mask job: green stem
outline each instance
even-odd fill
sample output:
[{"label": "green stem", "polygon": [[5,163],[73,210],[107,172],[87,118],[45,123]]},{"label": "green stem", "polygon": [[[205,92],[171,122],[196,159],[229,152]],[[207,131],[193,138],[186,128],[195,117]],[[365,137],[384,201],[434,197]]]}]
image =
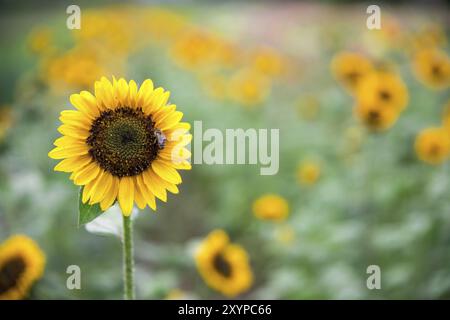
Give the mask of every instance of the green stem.
[{"label": "green stem", "polygon": [[133,243],[132,224],[131,217],[127,217],[123,216],[123,261],[124,283],[124,300],[134,300],[135,295],[134,290],[134,266],[133,247]]}]

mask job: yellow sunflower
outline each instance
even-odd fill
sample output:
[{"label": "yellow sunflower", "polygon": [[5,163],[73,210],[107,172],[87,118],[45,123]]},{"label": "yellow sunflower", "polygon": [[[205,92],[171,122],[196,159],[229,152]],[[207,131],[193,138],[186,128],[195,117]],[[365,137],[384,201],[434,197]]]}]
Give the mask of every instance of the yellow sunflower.
[{"label": "yellow sunflower", "polygon": [[212,288],[229,297],[233,297],[242,293],[249,289],[253,281],[253,275],[250,267],[248,255],[244,249],[239,245],[230,243],[228,235],[222,230],[214,230],[202,242],[196,254],[196,261],[197,267],[204,281]]},{"label": "yellow sunflower", "polygon": [[360,82],[364,77],[372,72],[374,68],[370,60],[361,54],[349,52],[344,52],[335,56],[332,61],[331,66],[332,71],[336,79],[346,88],[351,92],[355,92]]},{"label": "yellow sunflower", "polygon": [[303,185],[313,185],[317,182],[320,177],[321,173],[321,169],[319,164],[317,162],[313,161],[305,161],[301,163],[300,163],[297,170],[297,178],[299,183]]},{"label": "yellow sunflower", "polygon": [[450,59],[445,52],[437,49],[430,49],[428,48],[418,51],[414,57],[413,66],[416,76],[421,82],[430,87],[436,89],[446,89],[450,84]]},{"label": "yellow sunflower", "polygon": [[401,112],[406,106],[408,102],[408,93],[407,88],[403,81],[397,74],[389,72],[374,72],[362,79],[357,91],[357,101],[362,105],[369,105],[373,106],[375,105],[381,108],[385,108],[394,109]]},{"label": "yellow sunflower", "polygon": [[442,163],[448,159],[450,152],[450,138],[446,130],[442,128],[428,128],[419,133],[416,139],[415,144],[415,149],[416,153],[420,160],[430,164],[437,165]]},{"label": "yellow sunflower", "polygon": [[271,81],[265,76],[259,72],[249,69],[241,69],[233,74],[229,82],[229,95],[232,100],[246,107],[253,107],[264,102],[270,94],[271,88]]},{"label": "yellow sunflower", "polygon": [[385,108],[375,104],[361,103],[356,105],[354,112],[355,115],[369,130],[378,131],[386,130],[395,124],[399,116],[400,112],[394,109],[390,108]]},{"label": "yellow sunflower", "polygon": [[278,195],[274,194],[265,194],[254,201],[252,208],[255,216],[260,219],[265,220],[269,220],[278,221],[285,220],[289,214],[289,206],[287,201],[282,197]]},{"label": "yellow sunflower", "polygon": [[45,255],[36,243],[28,237],[23,235],[14,235],[0,245],[0,300],[16,300],[25,298],[33,284],[41,277],[44,271],[45,263]]},{"label": "yellow sunflower", "polygon": [[95,83],[95,95],[86,91],[71,95],[70,100],[76,110],[62,111],[60,119],[63,123],[58,130],[63,136],[55,140],[55,148],[49,152],[49,157],[55,159],[64,159],[55,167],[55,171],[72,172],[70,177],[74,184],[83,187],[82,202],[92,204],[99,203],[102,210],[106,210],[117,200],[125,216],[130,215],[134,202],[141,209],[148,206],[156,211],[155,197],[164,202],[167,200],[167,190],[173,193],[178,193],[177,185],[183,181],[177,170],[188,170],[192,167],[189,162],[190,153],[185,147],[191,140],[192,136],[188,133],[190,125],[181,121],[183,115],[174,104],[168,104],[169,92],[160,87],[155,89],[151,80],[145,80],[140,87],[132,80],[128,83],[123,79],[110,81],[104,77]]},{"label": "yellow sunflower", "polygon": [[275,77],[280,75],[283,73],[285,66],[282,55],[274,49],[270,47],[259,47],[254,50],[251,57],[251,61],[254,69],[263,74],[270,77]]}]

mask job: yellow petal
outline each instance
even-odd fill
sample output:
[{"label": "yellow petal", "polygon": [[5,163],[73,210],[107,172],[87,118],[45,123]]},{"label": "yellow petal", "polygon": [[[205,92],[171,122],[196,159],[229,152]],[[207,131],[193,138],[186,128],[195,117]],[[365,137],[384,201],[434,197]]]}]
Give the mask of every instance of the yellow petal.
[{"label": "yellow petal", "polygon": [[90,119],[80,111],[72,110],[64,110],[66,111],[62,111],[59,118],[61,122],[75,126],[77,126],[88,129],[89,130],[91,126],[91,122],[92,120]]},{"label": "yellow petal", "polygon": [[178,188],[176,185],[166,181],[155,174],[154,175],[153,173],[152,178],[155,179],[156,183],[169,191],[174,194],[178,194],[179,192]]},{"label": "yellow petal", "polygon": [[83,168],[75,174],[74,179],[74,183],[77,185],[85,185],[97,177],[100,172],[100,167],[94,162],[91,163]]},{"label": "yellow petal", "polygon": [[148,96],[152,93],[154,88],[153,83],[150,79],[146,79],[142,84],[139,89],[137,96],[137,102],[136,100],[137,105],[143,108],[145,102]]},{"label": "yellow petal", "polygon": [[91,119],[93,119],[97,118],[100,114],[97,104],[97,100],[90,92],[86,91],[83,91],[79,94],[72,94],[70,97],[70,101],[74,107],[78,109],[80,111],[85,115]]},{"label": "yellow petal", "polygon": [[139,186],[137,182],[137,177],[133,178],[136,180],[134,181],[135,187],[135,201],[139,209],[144,209],[146,205],[146,201],[143,195],[143,192],[141,191]]},{"label": "yellow petal", "polygon": [[130,177],[122,177],[120,180],[119,188],[118,197],[119,204],[122,210],[123,215],[128,216],[131,214],[133,206],[134,200],[134,186],[133,179]]},{"label": "yellow petal", "polygon": [[159,159],[157,159],[152,162],[151,166],[155,173],[163,179],[169,182],[174,184],[178,184],[182,182],[181,176],[179,174],[174,168]]},{"label": "yellow petal", "polygon": [[65,159],[58,163],[54,168],[55,171],[68,172],[72,172],[77,170],[85,166],[91,162],[92,160],[90,156],[88,155],[84,155],[82,156],[78,156]]},{"label": "yellow petal", "polygon": [[170,106],[165,106],[165,107],[158,110],[158,112],[154,113],[152,116],[153,121],[157,124],[157,127],[159,127],[158,124],[165,118],[171,115],[176,109],[176,105],[168,105]]},{"label": "yellow petal", "polygon": [[164,88],[158,87],[160,88],[155,89],[150,95],[146,96],[142,106],[143,111],[147,114],[151,114],[157,111],[156,106],[156,102],[164,92]]},{"label": "yellow petal", "polygon": [[88,138],[90,134],[88,130],[72,126],[66,124],[62,124],[58,129],[58,130],[61,134],[75,138],[82,139],[86,139]]},{"label": "yellow petal", "polygon": [[179,123],[183,116],[183,113],[179,111],[175,111],[167,117],[163,119],[160,123],[156,125],[160,130],[166,130],[172,127],[173,127]]},{"label": "yellow petal", "polygon": [[137,100],[137,94],[138,90],[136,82],[133,80],[132,79],[129,83],[128,103],[129,106],[133,108],[136,108],[137,106],[136,102]]},{"label": "yellow petal", "polygon": [[92,194],[91,198],[90,203],[93,204],[100,202],[105,196],[106,191],[108,190],[112,182],[112,176],[111,174],[107,172],[102,170],[102,172],[101,176],[97,177],[97,181],[92,190]]},{"label": "yellow petal", "polygon": [[103,211],[106,211],[113,204],[116,199],[118,193],[119,187],[119,178],[112,176],[111,184],[110,185],[108,190],[106,191],[105,196],[101,202],[100,201],[100,206]]},{"label": "yellow petal", "polygon": [[160,184],[158,184],[158,180],[154,178],[157,176],[153,173],[151,169],[148,169],[142,173],[144,182],[145,184],[151,192],[153,194],[159,199],[164,202],[168,201],[167,200],[167,194],[165,188]]},{"label": "yellow petal", "polygon": [[138,175],[136,178],[136,181],[143,196],[150,208],[151,208],[154,210],[156,210],[156,203],[154,194],[151,192],[145,183],[142,175]]},{"label": "yellow petal", "polygon": [[84,139],[75,138],[68,136],[63,136],[55,140],[54,145],[60,147],[66,147],[75,146],[86,145],[86,143]]},{"label": "yellow petal", "polygon": [[109,80],[104,77],[99,81],[95,81],[95,95],[97,99],[98,103],[98,107],[103,110],[112,109],[116,108],[116,99],[114,99],[113,91],[113,87]]},{"label": "yellow petal", "polygon": [[93,186],[95,185],[96,181],[97,180],[93,180],[91,181],[83,187],[82,200],[83,203],[86,203],[89,199],[91,196],[91,191]]},{"label": "yellow petal", "polygon": [[77,156],[86,155],[89,151],[89,149],[85,146],[73,146],[71,147],[57,147],[52,150],[48,153],[48,156],[53,159],[62,159],[69,158]]},{"label": "yellow petal", "polygon": [[120,79],[119,80],[117,86],[116,93],[118,96],[119,101],[121,106],[126,106],[128,102],[128,91],[129,91],[127,82],[122,78]]}]

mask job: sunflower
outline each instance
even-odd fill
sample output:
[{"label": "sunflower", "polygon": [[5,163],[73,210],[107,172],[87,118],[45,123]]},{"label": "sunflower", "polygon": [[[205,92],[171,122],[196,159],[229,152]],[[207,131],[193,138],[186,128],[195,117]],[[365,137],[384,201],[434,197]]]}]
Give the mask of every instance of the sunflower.
[{"label": "sunflower", "polygon": [[55,171],[72,172],[70,177],[74,184],[83,187],[82,202],[91,204],[100,203],[101,210],[106,211],[117,199],[125,217],[131,214],[134,202],[141,209],[148,206],[156,211],[155,197],[164,202],[167,200],[167,190],[173,193],[178,193],[177,185],[183,180],[177,170],[188,170],[192,167],[188,161],[191,153],[184,147],[190,142],[192,137],[188,132],[190,125],[180,121],[184,115],[172,104],[167,104],[170,93],[162,88],[154,88],[151,80],[145,80],[139,89],[133,79],[128,83],[123,79],[113,79],[113,83],[104,77],[95,83],[95,95],[86,91],[71,95],[70,100],[76,110],[61,111],[60,119],[63,123],[57,130],[64,135],[55,141],[55,148],[49,152],[49,157],[55,159],[64,159],[55,167]]},{"label": "sunflower", "polygon": [[91,88],[92,84],[97,79],[104,73],[106,60],[95,50],[91,47],[85,46],[80,47],[75,47],[61,54],[50,56],[43,60],[42,67],[42,76],[49,85],[56,90],[67,87],[79,88],[82,89]]},{"label": "sunflower", "polygon": [[274,77],[278,76],[282,74],[285,68],[283,58],[279,52],[274,49],[270,47],[259,47],[254,50],[251,57],[253,68],[259,72],[265,75],[270,77]]},{"label": "sunflower", "polygon": [[306,161],[301,163],[300,163],[297,170],[297,178],[299,183],[303,185],[311,185],[315,184],[320,177],[321,173],[321,169],[318,163],[313,161]]},{"label": "sunflower", "polygon": [[343,86],[353,93],[357,88],[360,82],[364,77],[372,72],[374,68],[370,60],[361,54],[349,52],[344,52],[335,56],[332,61],[331,66],[332,71],[336,79],[341,82]]},{"label": "sunflower", "polygon": [[174,43],[171,49],[171,54],[176,63],[183,68],[196,70],[212,62],[216,58],[217,50],[217,42],[215,37],[211,34],[202,30],[192,29],[181,34]]},{"label": "sunflower", "polygon": [[229,95],[232,100],[246,107],[253,107],[265,101],[270,93],[271,87],[271,83],[268,78],[259,72],[249,69],[241,69],[234,73],[231,78],[229,84]]},{"label": "sunflower", "polygon": [[23,235],[14,235],[5,241],[0,247],[0,300],[16,300],[25,298],[33,284],[41,277],[44,271],[45,261],[45,255],[34,241],[28,237]]},{"label": "sunflower", "polygon": [[442,163],[448,159],[450,152],[450,138],[446,130],[442,128],[428,128],[419,133],[416,139],[415,144],[415,149],[416,153],[420,160],[430,164],[437,165]]},{"label": "sunflower", "polygon": [[430,87],[436,89],[446,89],[450,84],[450,59],[445,52],[437,49],[431,49],[427,48],[416,53],[413,60],[413,66],[416,76],[421,82]]},{"label": "sunflower", "polygon": [[267,220],[280,221],[286,219],[289,213],[289,206],[287,201],[282,197],[278,195],[274,194],[265,194],[254,201],[252,208],[254,215],[258,218],[263,220]]},{"label": "sunflower", "polygon": [[196,262],[198,270],[206,283],[212,288],[227,296],[232,297],[240,294],[249,289],[253,281],[253,275],[249,263],[249,259],[245,250],[239,245],[230,243],[228,236],[223,230],[214,230],[202,242],[196,254]]},{"label": "sunflower", "polygon": [[374,72],[362,79],[357,91],[357,100],[360,105],[378,106],[380,108],[387,108],[401,111],[406,107],[408,100],[408,91],[403,81],[398,75],[391,72],[382,72]]},{"label": "sunflower", "polygon": [[385,130],[389,128],[394,125],[397,120],[399,116],[400,112],[394,109],[390,108],[385,108],[375,104],[362,103],[357,105],[354,109],[354,113],[357,118],[369,129],[375,131],[380,131]]},{"label": "sunflower", "polygon": [[33,29],[29,36],[28,41],[28,46],[31,52],[38,55],[45,54],[49,53],[55,49],[53,45],[53,34],[52,30],[47,27],[39,27]]}]

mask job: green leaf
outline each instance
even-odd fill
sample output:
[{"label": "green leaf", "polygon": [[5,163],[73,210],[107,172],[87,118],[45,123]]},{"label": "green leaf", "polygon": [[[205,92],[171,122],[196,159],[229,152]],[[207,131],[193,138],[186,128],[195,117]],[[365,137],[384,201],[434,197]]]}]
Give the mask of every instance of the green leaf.
[{"label": "green leaf", "polygon": [[79,195],[79,208],[78,225],[79,227],[90,222],[99,216],[103,212],[101,209],[99,204],[90,205],[87,203],[83,203],[82,200],[82,196],[83,188],[80,188]]}]

